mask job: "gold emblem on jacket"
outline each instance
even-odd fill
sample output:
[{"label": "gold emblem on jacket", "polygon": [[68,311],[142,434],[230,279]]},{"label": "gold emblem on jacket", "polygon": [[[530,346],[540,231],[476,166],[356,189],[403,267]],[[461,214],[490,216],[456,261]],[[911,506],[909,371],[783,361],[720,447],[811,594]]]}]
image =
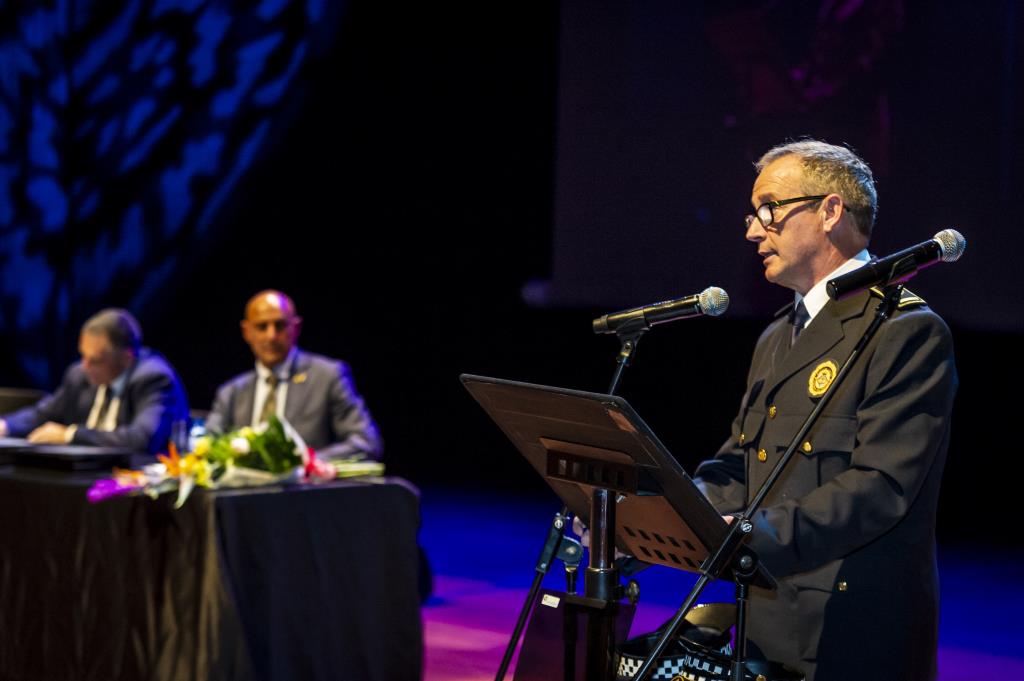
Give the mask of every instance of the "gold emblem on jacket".
[{"label": "gold emblem on jacket", "polygon": [[838,372],[837,366],[832,360],[828,360],[818,365],[812,372],[809,378],[808,387],[809,395],[813,398],[821,397],[828,389]]}]

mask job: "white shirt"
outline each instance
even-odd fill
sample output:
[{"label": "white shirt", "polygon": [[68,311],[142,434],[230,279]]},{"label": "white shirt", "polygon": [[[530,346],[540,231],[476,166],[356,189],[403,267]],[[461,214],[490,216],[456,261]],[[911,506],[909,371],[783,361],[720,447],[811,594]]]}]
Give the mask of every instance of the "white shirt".
[{"label": "white shirt", "polygon": [[[284,420],[287,392],[293,364],[298,350],[294,346],[287,356],[278,366],[274,372],[278,379],[275,412],[279,419]],[[272,371],[257,361],[256,366],[256,379],[251,426],[256,427],[260,423],[263,407],[270,390],[267,380]]]},{"label": "white shirt", "polygon": [[870,261],[871,257],[866,248],[857,254],[821,279],[803,297],[799,293],[795,294],[794,305],[798,305],[802,300],[808,313],[808,318],[804,325],[804,329],[827,303],[829,299],[826,288],[827,282],[839,276],[860,268],[865,264]]},{"label": "white shirt", "polygon": [[[99,386],[89,415],[86,422],[86,427],[102,431],[112,431],[116,429],[118,412],[120,407],[120,399],[126,387],[128,371],[126,370],[113,380],[109,385],[105,384]],[[99,413],[106,398],[107,391],[111,391],[111,400],[101,422],[99,419]]]},{"label": "white shirt", "polygon": [[[120,406],[120,398],[125,389],[129,370],[125,370],[108,385],[104,384],[98,386],[96,395],[85,424],[86,428],[109,432],[115,430],[117,426],[117,416]],[[66,428],[64,436],[65,442],[72,443],[78,427],[75,423]],[[103,420],[99,422],[99,414],[109,389],[112,396]]]}]

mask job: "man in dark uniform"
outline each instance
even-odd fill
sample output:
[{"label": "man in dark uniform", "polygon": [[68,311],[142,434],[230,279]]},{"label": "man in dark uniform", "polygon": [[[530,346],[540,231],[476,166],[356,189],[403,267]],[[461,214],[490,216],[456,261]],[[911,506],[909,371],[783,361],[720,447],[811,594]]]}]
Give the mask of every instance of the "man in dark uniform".
[{"label": "man in dark uniform", "polygon": [[[753,589],[748,635],[764,656],[802,670],[810,681],[879,679],[930,680],[936,677],[938,589],[935,548],[936,504],[949,438],[950,414],[957,383],[950,330],[921,299],[905,292],[894,315],[878,331],[755,516],[750,544],[780,583],[775,593]],[[713,459],[700,465],[694,478],[724,516],[744,509],[819,400],[871,320],[881,296],[869,290],[838,303],[827,298],[825,282],[864,263],[877,205],[873,176],[867,165],[848,149],[808,140],[775,147],[761,158],[751,200],[756,214],[747,218],[746,238],[757,246],[768,281],[794,290],[795,299],[762,334],[756,345],[744,395],[729,438]]]}]

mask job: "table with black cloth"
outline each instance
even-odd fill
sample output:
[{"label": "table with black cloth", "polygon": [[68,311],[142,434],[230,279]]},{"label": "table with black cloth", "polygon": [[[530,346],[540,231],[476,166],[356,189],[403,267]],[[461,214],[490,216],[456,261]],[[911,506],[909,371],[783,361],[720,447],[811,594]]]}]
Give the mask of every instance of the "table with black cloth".
[{"label": "table with black cloth", "polygon": [[173,509],[174,496],[116,498],[95,505],[87,502],[86,490],[96,476],[4,466],[0,476],[0,680],[168,680],[225,679],[292,680],[342,679],[412,681],[421,677],[422,635],[417,588],[418,497],[401,479],[217,491],[196,490],[181,509]]}]

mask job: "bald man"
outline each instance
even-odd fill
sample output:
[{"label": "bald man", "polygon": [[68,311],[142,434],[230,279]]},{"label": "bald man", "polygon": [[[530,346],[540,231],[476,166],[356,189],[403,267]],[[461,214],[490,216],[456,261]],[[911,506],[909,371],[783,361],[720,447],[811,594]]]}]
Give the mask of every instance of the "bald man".
[{"label": "bald man", "polygon": [[281,291],[267,290],[254,295],[247,303],[241,329],[243,338],[250,347],[256,360],[254,369],[230,380],[219,388],[206,424],[209,432],[219,434],[246,426],[258,426],[274,414],[290,423],[319,456],[326,459],[363,458],[379,459],[382,454],[382,442],[377,428],[356,389],[348,367],[344,362],[299,350],[296,344],[303,324],[292,300]]}]

